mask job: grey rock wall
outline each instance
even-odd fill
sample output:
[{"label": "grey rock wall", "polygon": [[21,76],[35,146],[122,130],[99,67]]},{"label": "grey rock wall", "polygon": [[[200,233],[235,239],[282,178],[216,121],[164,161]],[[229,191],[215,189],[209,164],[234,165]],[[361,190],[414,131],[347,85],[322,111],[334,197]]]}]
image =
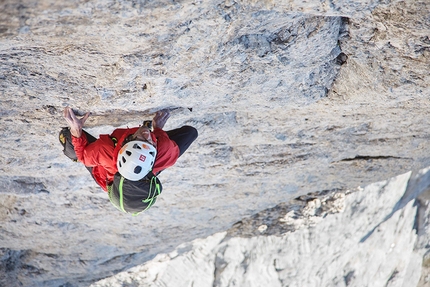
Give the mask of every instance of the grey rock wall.
[{"label": "grey rock wall", "polygon": [[409,172],[386,181],[375,183],[362,188],[343,192],[334,191],[323,194],[306,196],[261,212],[242,221],[226,232],[218,233],[204,239],[197,239],[190,243],[181,245],[175,250],[167,254],[160,254],[149,262],[95,283],[90,287],[143,286],[353,286],[425,286],[429,284],[428,272],[421,276],[423,254],[428,250],[419,246],[418,241],[428,241],[428,235],[416,221],[418,210],[422,208],[421,219],[429,220],[428,200],[423,200],[420,205],[413,201],[404,201],[405,205],[399,204],[411,190],[419,191],[417,182],[428,184],[429,174],[427,169],[411,178]]},{"label": "grey rock wall", "polygon": [[[145,262],[160,253],[170,252],[180,244],[228,230],[241,219],[306,194],[332,190],[343,191],[386,179],[408,171],[430,166],[427,147],[429,79],[429,5],[428,1],[158,1],[6,1],[0,3],[0,125],[2,153],[0,157],[0,210],[1,284],[7,286],[87,286],[92,282]],[[67,106],[94,113],[87,122],[88,131],[96,135],[112,131],[115,127],[134,126],[151,117],[158,109],[171,108],[172,116],[165,128],[171,129],[187,123],[199,129],[199,138],[176,165],[161,175],[165,191],[155,206],[137,218],[118,213],[81,165],[70,162],[63,156],[57,138],[59,128],[65,125],[61,111]]]}]

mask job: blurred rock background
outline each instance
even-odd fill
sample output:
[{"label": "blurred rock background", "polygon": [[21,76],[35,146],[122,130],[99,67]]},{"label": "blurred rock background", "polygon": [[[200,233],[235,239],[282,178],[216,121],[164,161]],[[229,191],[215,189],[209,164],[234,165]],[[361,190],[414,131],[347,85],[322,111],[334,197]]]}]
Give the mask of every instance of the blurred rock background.
[{"label": "blurred rock background", "polygon": [[405,200],[404,193],[409,194],[412,190],[423,192],[422,187],[429,185],[429,173],[427,168],[411,178],[409,173],[384,181],[346,192],[329,192],[302,196],[285,204],[280,204],[239,222],[226,232],[218,233],[204,239],[198,239],[181,245],[175,250],[167,254],[160,254],[148,262],[92,284],[91,287],[147,286],[301,286],[429,286],[428,261],[428,247],[421,243],[428,244],[430,234],[427,230],[428,212],[428,202]]},{"label": "blurred rock background", "polygon": [[[147,262],[159,254],[170,254],[180,245],[226,232],[233,237],[267,240],[293,230],[281,228],[265,235],[257,229],[266,224],[248,223],[256,228],[238,228],[237,222],[271,213],[270,209],[306,195],[358,194],[350,190],[412,171],[412,178],[423,185],[419,188],[411,183],[398,187],[392,203],[378,197],[371,202],[382,218],[398,211],[408,213],[416,222],[408,221],[405,232],[411,236],[407,250],[414,253],[426,271],[426,199],[415,200],[418,195],[426,192],[425,167],[430,166],[427,146],[428,134],[430,22],[428,1],[214,1],[17,1],[5,0],[0,3],[0,129],[1,135],[0,216],[1,286],[88,286],[95,281]],[[111,132],[116,127],[136,126],[162,108],[172,109],[172,116],[165,128],[170,130],[186,123],[199,129],[199,138],[175,165],[161,174],[164,190],[156,205],[138,218],[120,214],[109,202],[105,193],[94,183],[84,167],[63,157],[57,134],[65,123],[61,113],[65,106],[72,106],[81,112],[92,111],[86,130],[95,135]],[[347,275],[354,268],[344,268],[347,279],[335,284],[349,284],[364,274]],[[359,237],[370,232],[380,221],[369,219],[364,232],[353,235]],[[410,265],[403,265],[384,274],[401,274]],[[225,281],[212,279],[215,286],[229,286]],[[405,234],[394,232],[391,238],[404,238]],[[398,281],[383,277],[382,285]],[[416,278],[416,274],[407,273],[403,278]],[[370,260],[362,260],[362,267],[363,271]],[[422,208],[409,206],[410,201]],[[288,270],[295,272],[295,263]]]}]

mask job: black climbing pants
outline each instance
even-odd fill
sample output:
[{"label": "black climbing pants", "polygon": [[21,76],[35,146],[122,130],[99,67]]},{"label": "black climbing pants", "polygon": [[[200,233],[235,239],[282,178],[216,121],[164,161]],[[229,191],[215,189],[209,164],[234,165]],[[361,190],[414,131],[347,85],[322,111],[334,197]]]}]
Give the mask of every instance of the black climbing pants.
[{"label": "black climbing pants", "polygon": [[180,128],[168,131],[166,131],[167,134],[171,140],[175,141],[178,146],[180,151],[179,156],[180,156],[185,152],[198,136],[198,132],[197,131],[194,127],[188,126],[183,126]]}]

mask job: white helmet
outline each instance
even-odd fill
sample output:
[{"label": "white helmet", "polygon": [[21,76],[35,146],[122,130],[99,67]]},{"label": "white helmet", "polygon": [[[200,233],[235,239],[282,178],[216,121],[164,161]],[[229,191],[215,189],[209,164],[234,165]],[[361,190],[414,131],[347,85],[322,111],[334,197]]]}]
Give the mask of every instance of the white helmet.
[{"label": "white helmet", "polygon": [[118,170],[121,175],[125,178],[132,181],[137,181],[143,178],[151,171],[155,161],[156,155],[156,151],[155,147],[148,143],[143,141],[135,140],[127,143],[121,148],[118,154],[117,165]]}]

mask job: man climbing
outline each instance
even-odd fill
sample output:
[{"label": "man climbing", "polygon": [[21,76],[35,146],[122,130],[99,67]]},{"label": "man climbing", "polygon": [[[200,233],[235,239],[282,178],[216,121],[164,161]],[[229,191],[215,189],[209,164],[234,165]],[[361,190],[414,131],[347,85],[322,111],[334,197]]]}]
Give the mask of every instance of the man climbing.
[{"label": "man climbing", "polygon": [[[152,121],[152,129],[145,125],[139,127],[115,129],[110,135],[102,134],[97,140],[82,129],[84,124],[91,114],[87,112],[82,118],[78,118],[70,107],[65,107],[64,112],[64,117],[70,128],[71,139],[77,159],[85,165],[92,175],[95,181],[107,192],[112,203],[121,211],[136,214],[142,212],[154,204],[157,196],[161,193],[161,184],[156,176],[163,170],[175,164],[176,160],[185,152],[198,135],[197,130],[190,126],[186,126],[166,132],[163,128],[170,116],[169,111],[165,110],[157,112]],[[61,142],[61,134],[69,130],[63,130],[60,134]]]}]

